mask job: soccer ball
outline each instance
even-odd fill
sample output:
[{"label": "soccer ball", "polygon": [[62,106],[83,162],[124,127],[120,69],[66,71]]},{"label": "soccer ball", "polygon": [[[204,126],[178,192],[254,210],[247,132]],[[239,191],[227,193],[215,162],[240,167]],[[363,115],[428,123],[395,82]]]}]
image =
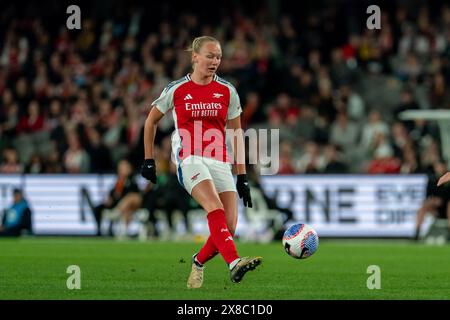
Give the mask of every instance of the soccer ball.
[{"label": "soccer ball", "polygon": [[318,248],[319,243],[319,239],[316,231],[310,226],[306,224],[299,223],[293,225],[286,230],[283,236],[282,242],[285,250],[289,255],[297,259],[304,259],[309,257],[315,253]]}]

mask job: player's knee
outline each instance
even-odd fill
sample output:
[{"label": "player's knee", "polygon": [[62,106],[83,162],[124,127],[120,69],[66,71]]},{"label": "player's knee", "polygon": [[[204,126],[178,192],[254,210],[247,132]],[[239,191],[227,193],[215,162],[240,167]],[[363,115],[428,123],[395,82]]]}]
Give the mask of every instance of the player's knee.
[{"label": "player's knee", "polygon": [[220,204],[218,204],[214,203],[216,204],[211,204],[211,205],[207,211],[208,212],[214,211],[217,210],[224,210],[223,206]]},{"label": "player's knee", "polygon": [[209,213],[209,212],[214,211],[220,209],[224,209],[223,205],[220,201],[216,201],[212,199],[213,200],[211,200],[204,204],[204,207],[205,211]]}]

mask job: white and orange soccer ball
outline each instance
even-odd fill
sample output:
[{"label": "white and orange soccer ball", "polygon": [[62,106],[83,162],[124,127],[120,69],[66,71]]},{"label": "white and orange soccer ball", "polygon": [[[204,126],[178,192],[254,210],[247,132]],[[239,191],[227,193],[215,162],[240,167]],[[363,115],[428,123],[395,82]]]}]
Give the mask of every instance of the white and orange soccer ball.
[{"label": "white and orange soccer ball", "polygon": [[299,223],[291,226],[286,230],[283,236],[282,242],[285,250],[289,255],[297,259],[304,259],[309,257],[317,251],[319,243],[319,238],[317,233],[310,225]]}]

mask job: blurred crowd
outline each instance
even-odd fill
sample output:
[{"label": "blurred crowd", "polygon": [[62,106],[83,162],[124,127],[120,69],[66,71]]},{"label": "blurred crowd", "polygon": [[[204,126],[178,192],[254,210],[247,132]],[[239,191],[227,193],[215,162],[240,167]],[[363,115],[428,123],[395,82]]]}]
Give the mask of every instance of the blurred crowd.
[{"label": "blurred crowd", "polygon": [[[358,12],[348,11],[348,7],[330,3],[318,10],[294,10],[284,2],[268,1],[257,7],[231,2],[218,7],[217,16],[204,17],[204,13],[165,3],[151,5],[151,10],[140,6],[139,2],[117,3],[98,17],[86,2],[82,8],[82,30],[68,30],[65,24],[67,15],[61,1],[46,7],[36,2],[25,14],[12,4],[0,13],[0,173],[113,173],[118,162],[125,157],[137,168],[143,159],[143,125],[151,104],[169,82],[182,77],[190,71],[190,54],[185,51],[195,36],[212,35],[221,41],[223,54],[219,75],[236,85],[243,106],[242,123],[244,128],[280,128],[280,174],[313,173],[425,173],[437,162],[442,161],[439,132],[435,123],[423,120],[401,121],[399,112],[412,109],[450,109],[450,91],[446,89],[450,79],[450,5],[431,6],[424,2],[382,7],[381,30],[367,30],[365,23],[368,16],[363,8]],[[171,117],[165,117],[158,128],[155,152],[159,170],[169,171],[170,140],[173,124]],[[61,19],[46,19],[52,15],[61,14]]]}]

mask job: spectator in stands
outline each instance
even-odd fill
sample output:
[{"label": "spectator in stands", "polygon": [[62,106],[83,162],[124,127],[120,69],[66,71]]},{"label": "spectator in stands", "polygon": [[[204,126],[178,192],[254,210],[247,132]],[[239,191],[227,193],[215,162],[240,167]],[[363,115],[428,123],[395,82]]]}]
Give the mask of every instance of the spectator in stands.
[{"label": "spectator in stands", "polygon": [[311,105],[307,105],[302,106],[300,115],[298,120],[296,126],[293,131],[296,138],[296,142],[300,145],[304,145],[305,141],[314,140],[316,135],[317,129],[316,123],[317,117],[317,112]]},{"label": "spectator in stands", "polygon": [[16,129],[17,133],[17,137],[14,141],[14,145],[19,154],[20,161],[27,163],[31,160],[31,156],[35,153],[44,153],[48,152],[49,145],[49,139],[48,134],[45,129],[45,117],[37,100],[32,100],[28,105],[26,114],[21,117]]},{"label": "spectator in stands", "polygon": [[32,212],[30,208],[26,199],[24,198],[22,190],[15,188],[13,191],[13,204],[7,209],[5,211],[2,218],[0,228],[0,237],[13,236],[18,237],[24,232],[32,233]]},{"label": "spectator in stands", "polygon": [[421,173],[422,170],[420,166],[419,160],[414,148],[412,146],[410,147],[406,147],[403,149],[402,156],[402,162],[400,170],[400,173],[405,174],[410,174]]},{"label": "spectator in stands", "polygon": [[65,140],[64,125],[67,121],[62,102],[60,99],[53,99],[50,103],[48,114],[46,118],[45,127],[49,134],[52,141],[61,142],[58,144],[62,147]]},{"label": "spectator in stands", "polygon": [[386,122],[382,118],[381,113],[377,110],[372,110],[369,114],[368,119],[368,123],[363,126],[362,133],[360,144],[360,147],[363,152],[369,152],[377,143],[375,140],[376,136],[380,137],[379,133],[384,137],[389,136],[389,128]]},{"label": "spectator in stands", "polygon": [[285,93],[282,93],[277,96],[275,103],[269,111],[269,118],[273,117],[277,117],[282,119],[285,121],[290,118],[292,118],[295,120],[298,118],[300,111],[299,107],[292,103],[291,99],[289,95]]},{"label": "spectator in stands", "polygon": [[423,169],[428,173],[433,173],[434,171],[433,167],[435,163],[441,161],[441,155],[438,143],[436,140],[432,139],[427,139],[426,142],[421,151],[420,158],[420,162]]},{"label": "spectator in stands", "polygon": [[315,98],[314,103],[317,109],[318,116],[325,120],[325,123],[328,125],[335,121],[336,117],[338,111],[333,98],[332,93],[332,83],[328,73],[323,67],[318,75],[318,80],[319,95]]},{"label": "spectator in stands", "polygon": [[19,174],[23,172],[23,165],[19,163],[18,155],[16,150],[11,148],[8,148],[3,151],[3,158],[1,162],[0,163],[0,173],[12,174],[14,173]]},{"label": "spectator in stands", "polygon": [[55,174],[60,174],[65,172],[64,170],[64,166],[59,152],[55,147],[48,155],[44,164],[44,173]]},{"label": "spectator in stands", "polygon": [[[1,124],[2,129],[5,139],[12,140],[16,135],[16,128],[19,121],[19,109],[17,104],[13,102],[11,104],[7,103],[8,104],[3,105],[3,109],[2,111],[4,112],[3,116],[4,118]],[[4,94],[7,95],[7,93]]]},{"label": "spectator in stands", "polygon": [[348,167],[346,163],[342,160],[342,155],[338,147],[332,144],[331,144],[324,146],[324,153],[325,163],[326,163],[324,168],[323,173],[332,174],[344,173],[348,173]]},{"label": "spectator in stands", "polygon": [[437,109],[443,109],[448,108],[448,103],[450,100],[450,94],[446,88],[446,83],[444,74],[441,72],[436,72],[432,79],[432,82],[430,90],[430,101],[432,108]]},{"label": "spectator in stands", "polygon": [[308,141],[305,145],[305,150],[303,154],[298,161],[297,164],[298,171],[302,173],[317,173],[321,172],[324,168],[326,164],[324,156],[321,154],[321,150],[319,145],[313,141]]},{"label": "spectator in stands", "polygon": [[90,159],[88,154],[85,150],[81,145],[77,132],[71,130],[67,134],[68,149],[63,156],[63,160],[65,168],[68,173],[88,173],[90,166]]},{"label": "spectator in stands", "polygon": [[[402,91],[401,96],[401,102],[394,110],[394,115],[396,119],[396,120],[400,120],[399,116],[401,112],[408,110],[416,110],[420,108],[414,98],[413,93],[410,88],[407,88]],[[404,122],[408,130],[411,131],[414,127],[414,122],[412,121],[406,121]]]},{"label": "spectator in stands", "polygon": [[283,141],[280,145],[280,149],[279,168],[277,174],[295,174],[296,170],[293,161],[293,148],[291,143],[287,141]]},{"label": "spectator in stands", "polygon": [[260,103],[260,96],[255,92],[250,92],[246,97],[245,103],[243,107],[242,120],[242,128],[245,129],[250,128],[251,124],[256,122],[258,123],[264,121]]},{"label": "spectator in stands", "polygon": [[391,126],[391,135],[392,145],[394,152],[394,153],[397,157],[401,157],[403,150],[411,144],[413,143],[411,138],[408,133],[406,126],[401,122],[394,122]]},{"label": "spectator in stands", "polygon": [[124,128],[121,119],[123,115],[123,108],[113,108],[112,104],[109,100],[105,99],[101,101],[99,108],[99,130],[102,135],[102,140],[105,145],[111,150],[111,156],[113,161],[116,162],[127,154],[126,148],[127,150],[126,140]]},{"label": "spectator in stands", "polygon": [[340,147],[343,151],[347,157],[354,149],[359,137],[359,131],[357,125],[352,121],[350,121],[346,112],[339,112],[337,115],[336,121],[332,124],[330,132],[330,142]]},{"label": "spectator in stands", "polygon": [[300,69],[300,73],[297,80],[298,86],[292,89],[292,95],[297,97],[305,103],[310,103],[312,96],[317,94],[318,90],[317,85],[314,80],[314,75],[309,71]]},{"label": "spectator in stands", "polygon": [[42,158],[39,153],[34,153],[31,157],[30,163],[25,167],[25,173],[35,174],[39,174],[44,172],[44,165],[42,162]]},{"label": "spectator in stands", "polygon": [[32,95],[30,92],[28,83],[26,78],[24,77],[20,77],[15,83],[14,99],[21,108],[24,108],[29,105],[29,104],[32,99]]},{"label": "spectator in stands", "polygon": [[284,93],[280,93],[277,97],[273,104],[269,107],[268,111],[268,115],[271,128],[276,128],[280,130],[280,140],[288,140],[292,142],[294,141],[295,137],[294,129],[300,113],[300,109],[292,100],[288,94]]},{"label": "spectator in stands", "polygon": [[44,129],[44,117],[41,112],[39,105],[37,101],[34,100],[28,105],[27,114],[21,118],[18,124],[16,129],[18,134],[32,134],[40,131]]},{"label": "spectator in stands", "polygon": [[372,156],[368,166],[367,172],[371,174],[388,174],[399,173],[401,168],[401,164],[399,159],[394,156],[393,149],[388,139],[381,131],[375,134],[373,142],[370,148]]},{"label": "spectator in stands", "polygon": [[90,161],[90,171],[94,173],[100,173],[111,172],[113,167],[110,153],[110,149],[105,146],[101,139],[99,132],[93,127],[88,127],[90,128],[86,128],[86,135],[88,139],[88,142],[86,150],[89,155]]},{"label": "spectator in stands", "polygon": [[360,95],[356,92],[354,90],[349,84],[344,84],[339,89],[339,98],[343,104],[343,108],[342,112],[348,114],[349,118],[357,121],[361,121],[365,115],[366,109],[364,101]]}]

